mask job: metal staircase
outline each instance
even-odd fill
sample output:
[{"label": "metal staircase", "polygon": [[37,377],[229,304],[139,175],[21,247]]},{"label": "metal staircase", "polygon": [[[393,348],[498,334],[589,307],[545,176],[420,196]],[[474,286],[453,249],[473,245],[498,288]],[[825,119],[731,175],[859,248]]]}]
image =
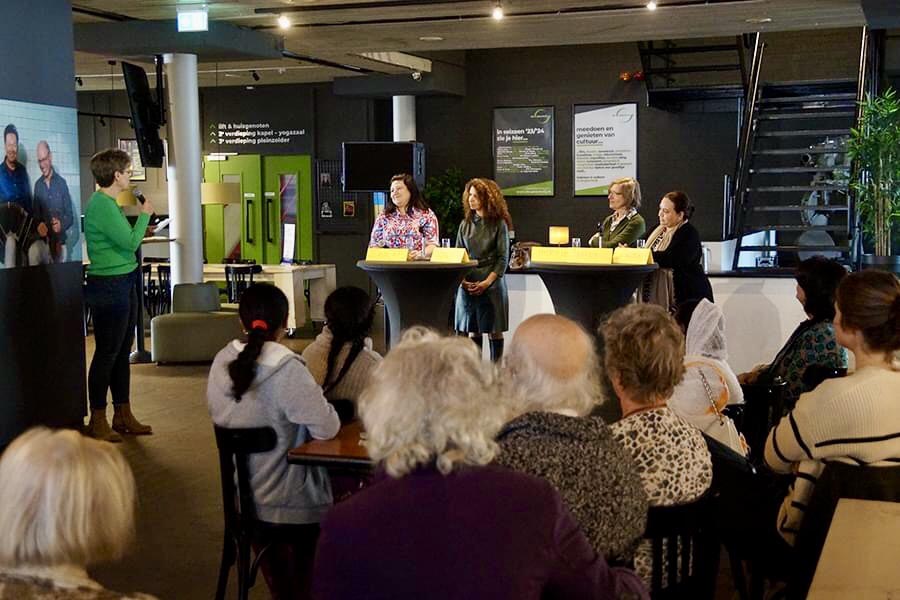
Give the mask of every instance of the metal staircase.
[{"label": "metal staircase", "polygon": [[[762,263],[767,266],[788,265],[794,261],[817,253],[849,262],[853,222],[848,191],[851,165],[846,153],[845,144],[856,117],[856,81],[830,81],[765,85],[759,88],[749,106],[749,130],[736,192],[739,203],[736,232],[737,240],[733,268],[738,271],[741,251],[763,252]],[[758,232],[769,232],[761,242],[747,244],[743,237]]]},{"label": "metal staircase", "polygon": [[644,42],[638,43],[647,93],[647,104],[652,107],[666,109],[678,108],[684,101],[743,98],[748,76],[745,57],[753,36],[737,36],[733,40],[713,40],[709,43],[690,42],[686,44],[670,40]]}]

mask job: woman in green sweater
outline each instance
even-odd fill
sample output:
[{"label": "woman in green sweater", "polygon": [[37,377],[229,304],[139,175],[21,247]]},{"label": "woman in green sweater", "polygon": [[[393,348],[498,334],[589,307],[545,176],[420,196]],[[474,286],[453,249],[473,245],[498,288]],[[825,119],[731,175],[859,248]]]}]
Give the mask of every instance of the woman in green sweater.
[{"label": "woman in green sweater", "polygon": [[628,177],[615,180],[609,186],[608,194],[609,208],[615,212],[604,220],[600,226],[600,231],[589,240],[589,245],[594,247],[615,248],[621,245],[631,245],[644,234],[646,227],[643,217],[638,213],[641,203],[641,192],[640,185],[636,179]]},{"label": "woman in green sweater", "polygon": [[[90,263],[87,268],[86,301],[91,310],[95,341],[95,352],[89,369],[88,386],[91,415],[87,433],[94,438],[114,442],[123,441],[119,433],[151,434],[151,428],[138,422],[131,412],[129,401],[130,376],[129,355],[134,338],[138,305],[137,290],[138,266],[135,254],[145,234],[154,207],[147,199],[141,206],[141,214],[132,228],[114,199],[129,187],[132,170],[130,156],[121,150],[107,149],[91,157],[90,168],[99,188],[90,198],[84,216],[85,236]],[[112,430],[106,418],[107,390],[111,391],[114,409]]]}]

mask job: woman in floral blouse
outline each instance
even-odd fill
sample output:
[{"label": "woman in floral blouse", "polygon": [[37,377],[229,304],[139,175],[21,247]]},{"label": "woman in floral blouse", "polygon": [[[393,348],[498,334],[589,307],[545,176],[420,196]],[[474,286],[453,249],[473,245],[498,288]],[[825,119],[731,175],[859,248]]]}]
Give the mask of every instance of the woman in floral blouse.
[{"label": "woman in floral blouse", "polygon": [[792,409],[801,393],[809,391],[803,381],[804,374],[808,368],[815,365],[827,368],[846,368],[848,364],[847,350],[838,344],[832,322],[835,315],[834,303],[836,289],[847,273],[844,267],[835,261],[818,256],[800,262],[795,276],[797,283],[797,299],[803,306],[808,318],[797,327],[771,363],[760,365],[749,372],[739,375],[740,383],[768,384],[778,376],[786,381],[788,387],[784,403],[785,412]]},{"label": "woman in floral blouse", "polygon": [[412,176],[406,173],[393,176],[390,186],[390,196],[385,205],[383,213],[376,218],[370,237],[369,247],[406,248],[410,251],[410,259],[428,258],[439,242],[439,228],[437,218],[427,205]]}]

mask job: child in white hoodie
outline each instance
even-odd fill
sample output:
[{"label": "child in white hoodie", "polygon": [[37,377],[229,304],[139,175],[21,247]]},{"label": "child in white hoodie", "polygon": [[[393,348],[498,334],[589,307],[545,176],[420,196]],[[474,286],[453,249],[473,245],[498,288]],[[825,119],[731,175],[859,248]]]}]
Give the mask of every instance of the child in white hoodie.
[{"label": "child in white hoodie", "polygon": [[277,445],[269,452],[250,455],[249,463],[251,482],[258,516],[262,521],[310,526],[290,547],[275,553],[270,548],[262,566],[273,597],[307,597],[309,581],[320,519],[332,504],[331,486],[324,468],[289,465],[285,458],[287,451],[313,438],[330,440],[341,429],[338,415],[326,399],[300,357],[278,342],[284,335],[288,311],[287,298],[277,287],[265,284],[254,284],[242,293],[239,308],[240,319],[247,334],[247,343],[234,340],[218,353],[211,367],[207,390],[208,409],[214,423],[222,427],[237,428],[269,426],[276,430]]}]

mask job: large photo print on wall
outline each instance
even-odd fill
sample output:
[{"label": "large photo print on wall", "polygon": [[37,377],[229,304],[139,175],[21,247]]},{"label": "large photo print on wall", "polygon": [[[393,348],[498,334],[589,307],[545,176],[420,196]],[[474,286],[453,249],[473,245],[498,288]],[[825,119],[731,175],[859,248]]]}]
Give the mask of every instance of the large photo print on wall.
[{"label": "large photo print on wall", "polygon": [[29,266],[82,260],[80,225],[80,203],[77,194],[80,189],[76,109],[0,99],[0,125],[3,129],[4,154],[0,174],[0,256],[2,268]]}]

